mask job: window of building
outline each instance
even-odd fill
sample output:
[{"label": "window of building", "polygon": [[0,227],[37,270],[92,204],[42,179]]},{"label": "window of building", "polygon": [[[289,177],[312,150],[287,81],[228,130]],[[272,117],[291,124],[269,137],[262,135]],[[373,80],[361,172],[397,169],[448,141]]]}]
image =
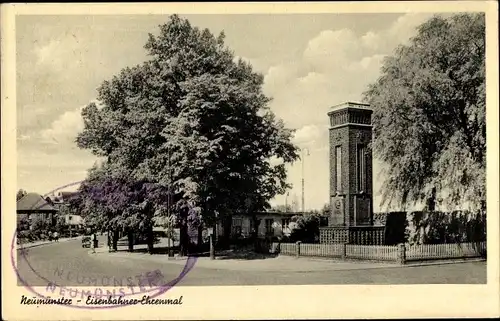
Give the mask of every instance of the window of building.
[{"label": "window of building", "polygon": [[337,146],[335,149],[335,154],[336,174],[336,191],[340,192],[342,189],[341,190],[342,176],[342,150],[341,146]]},{"label": "window of building", "polygon": [[242,232],[242,219],[240,218],[233,218],[232,221],[232,232],[233,236],[241,236]]},{"label": "window of building", "polygon": [[265,227],[266,235],[273,235],[274,233],[274,231],[272,225],[274,221],[272,220],[274,219],[266,219],[265,222]]},{"label": "window of building", "polygon": [[366,154],[365,156],[366,148],[364,145],[358,145],[357,150],[357,183],[358,191],[365,191],[366,193]]}]

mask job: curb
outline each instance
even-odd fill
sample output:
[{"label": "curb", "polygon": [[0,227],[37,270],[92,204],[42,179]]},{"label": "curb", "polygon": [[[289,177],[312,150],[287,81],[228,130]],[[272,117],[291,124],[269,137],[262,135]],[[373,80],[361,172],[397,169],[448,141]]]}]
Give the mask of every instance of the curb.
[{"label": "curb", "polygon": [[[341,262],[346,263],[369,264],[387,264],[386,266],[368,267],[362,269],[387,268],[402,268],[409,267],[430,266],[434,265],[457,264],[463,263],[482,262],[486,262],[488,259],[480,258],[450,259],[448,260],[445,259],[441,260],[416,261],[410,262],[403,264],[387,261],[375,261],[353,260],[329,260],[325,258],[304,257],[294,258],[300,260],[309,260],[319,262]],[[285,255],[280,257],[293,258],[295,256],[289,256]]]},{"label": "curb", "polygon": [[[149,260],[150,262],[165,263],[176,263],[180,261],[186,260],[189,258],[185,257],[172,258],[157,256],[150,256],[146,254],[141,254],[137,255],[133,254],[118,253],[119,254],[110,255],[102,258],[107,259],[112,259],[114,255],[114,257],[118,257],[124,259],[128,258],[138,260]],[[239,271],[254,272],[283,272],[283,270],[279,268],[274,269],[264,268],[260,269],[230,268],[218,266],[210,266],[202,265],[201,268],[213,269],[220,270]],[[392,268],[393,266],[365,266],[366,267],[352,268],[328,268],[324,270],[329,271],[335,271],[358,270],[377,269],[388,268]],[[285,272],[299,273],[308,273],[321,271],[317,269],[310,270],[312,269],[307,269],[287,270]],[[104,251],[100,252],[95,253],[97,254],[111,254],[117,252],[111,252]],[[88,255],[95,255],[94,253],[88,252]],[[395,266],[393,267],[401,267],[399,266]],[[320,260],[314,260],[317,261],[322,261]],[[153,258],[152,260],[149,258]]]},{"label": "curb", "polygon": [[[292,256],[280,256],[283,258],[289,258],[304,261],[302,262],[311,261],[320,262],[333,265],[330,267],[325,267],[324,271],[344,271],[363,270],[382,269],[407,268],[437,265],[466,263],[487,261],[484,259],[479,258],[461,259],[457,259],[435,262],[419,262],[409,263],[402,265],[397,263],[385,262],[373,262],[350,260],[351,261],[330,260],[319,258],[308,258],[304,257],[300,258],[296,258]],[[122,259],[145,260],[157,263],[175,263],[189,259],[186,257],[170,257],[159,255],[150,255],[146,253],[142,254],[125,252],[121,253],[104,251],[97,251],[96,253],[88,252],[88,255],[94,256],[98,254],[110,254],[112,255],[100,256],[103,259],[113,259],[113,257]],[[264,268],[260,269],[249,269],[234,267],[230,268],[226,267],[205,265],[203,264],[201,268],[224,270],[237,271],[266,272],[277,272],[284,271],[281,269],[268,269]],[[312,273],[320,270],[303,268],[304,269],[290,270],[286,270],[287,272],[300,273]],[[334,263],[347,263],[356,264],[359,266],[353,267],[334,267]]]},{"label": "curb", "polygon": [[77,238],[70,238],[72,239],[67,239],[59,240],[59,242],[52,242],[48,241],[43,243],[33,244],[25,244],[27,245],[16,244],[16,250],[27,249],[41,246],[45,245],[54,244],[63,243],[68,241],[77,240]]}]

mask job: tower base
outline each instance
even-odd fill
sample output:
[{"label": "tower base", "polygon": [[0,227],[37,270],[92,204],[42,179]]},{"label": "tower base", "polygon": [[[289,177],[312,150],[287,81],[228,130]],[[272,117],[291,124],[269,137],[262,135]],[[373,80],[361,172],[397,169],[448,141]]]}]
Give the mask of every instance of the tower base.
[{"label": "tower base", "polygon": [[337,227],[320,227],[320,243],[325,244],[344,243],[362,245],[386,245],[385,226],[352,226],[348,227],[344,226],[339,226]]}]

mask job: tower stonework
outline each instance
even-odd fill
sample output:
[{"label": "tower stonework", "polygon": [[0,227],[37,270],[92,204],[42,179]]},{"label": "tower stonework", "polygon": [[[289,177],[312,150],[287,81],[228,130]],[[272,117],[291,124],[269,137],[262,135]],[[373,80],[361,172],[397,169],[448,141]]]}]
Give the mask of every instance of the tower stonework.
[{"label": "tower stonework", "polygon": [[330,147],[330,203],[331,209],[328,226],[333,227],[350,227],[373,226],[372,161],[371,143],[372,139],[372,124],[371,120],[372,112],[369,105],[351,102],[347,102],[342,104],[334,106],[328,114],[330,121],[329,137]]}]

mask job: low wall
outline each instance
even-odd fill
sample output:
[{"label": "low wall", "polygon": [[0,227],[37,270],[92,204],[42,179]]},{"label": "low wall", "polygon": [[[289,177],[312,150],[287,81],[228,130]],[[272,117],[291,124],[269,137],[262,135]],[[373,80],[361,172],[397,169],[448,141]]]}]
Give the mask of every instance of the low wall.
[{"label": "low wall", "polygon": [[343,244],[309,244],[297,242],[298,243],[273,243],[271,247],[271,251],[283,255],[313,257],[323,257],[366,260],[372,260],[394,262],[402,264],[413,261],[420,261],[442,259],[486,258],[486,242],[446,244],[436,244],[414,245],[403,244],[395,245],[365,245]]},{"label": "low wall", "polygon": [[386,238],[385,237],[385,230],[384,226],[361,226],[357,227],[320,227],[320,244],[334,244],[338,243],[342,244],[345,243],[363,245],[385,245]]}]

